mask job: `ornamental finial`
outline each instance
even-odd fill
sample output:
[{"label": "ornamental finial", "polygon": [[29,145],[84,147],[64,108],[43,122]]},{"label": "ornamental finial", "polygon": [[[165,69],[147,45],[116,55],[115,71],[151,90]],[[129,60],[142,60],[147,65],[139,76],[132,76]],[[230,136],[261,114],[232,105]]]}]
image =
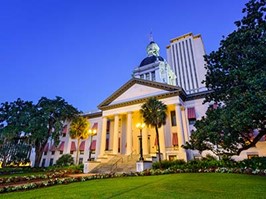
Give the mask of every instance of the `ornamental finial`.
[{"label": "ornamental finial", "polygon": [[151,31],[149,35],[149,41],[152,42],[154,41],[152,31]]}]

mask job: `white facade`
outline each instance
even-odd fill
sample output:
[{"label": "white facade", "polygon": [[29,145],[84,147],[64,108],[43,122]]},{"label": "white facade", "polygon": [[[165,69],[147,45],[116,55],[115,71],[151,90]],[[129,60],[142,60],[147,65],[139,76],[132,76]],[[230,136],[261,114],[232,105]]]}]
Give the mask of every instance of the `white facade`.
[{"label": "white facade", "polygon": [[195,36],[191,33],[189,33],[171,40],[169,46],[167,46],[167,58],[168,62],[173,69],[177,77],[176,81],[178,86],[182,87],[187,93],[192,93],[199,92],[205,89],[205,85],[201,83],[205,78],[206,70],[204,67],[205,63],[204,58],[205,53],[204,46],[202,40],[201,35],[197,35]]}]

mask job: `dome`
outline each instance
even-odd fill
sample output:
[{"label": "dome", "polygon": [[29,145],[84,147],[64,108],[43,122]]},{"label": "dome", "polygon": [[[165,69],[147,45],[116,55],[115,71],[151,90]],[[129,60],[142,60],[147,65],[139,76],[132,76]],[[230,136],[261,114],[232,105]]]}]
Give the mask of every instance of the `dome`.
[{"label": "dome", "polygon": [[149,64],[154,63],[157,61],[164,61],[164,59],[160,56],[159,55],[159,51],[160,49],[158,45],[153,41],[151,41],[146,48],[147,56],[146,58],[141,61],[143,62],[141,62],[139,67],[144,66]]},{"label": "dome", "polygon": [[157,61],[164,61],[164,60],[161,56],[157,56],[153,55],[151,56],[149,56],[142,60],[142,62],[141,62],[139,67],[147,65],[153,63]]}]

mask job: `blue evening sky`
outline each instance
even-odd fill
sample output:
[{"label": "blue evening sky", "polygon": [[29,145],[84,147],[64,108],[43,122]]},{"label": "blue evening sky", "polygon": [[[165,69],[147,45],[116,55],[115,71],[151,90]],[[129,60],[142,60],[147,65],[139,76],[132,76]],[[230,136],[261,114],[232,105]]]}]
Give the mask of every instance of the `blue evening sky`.
[{"label": "blue evening sky", "polygon": [[61,96],[72,105],[85,112],[97,109],[97,105],[105,99],[131,78],[132,71],[146,56],[145,49],[149,41],[148,36],[152,30],[154,39],[160,47],[160,54],[166,59],[166,47],[171,39],[190,32],[202,35],[207,54],[218,49],[220,40],[235,29],[234,21],[242,18],[242,9],[248,0],[193,0],[189,1],[173,0],[69,0],[0,0],[0,81],[1,85],[0,102],[13,101],[19,98],[35,102],[43,96],[50,98]]}]

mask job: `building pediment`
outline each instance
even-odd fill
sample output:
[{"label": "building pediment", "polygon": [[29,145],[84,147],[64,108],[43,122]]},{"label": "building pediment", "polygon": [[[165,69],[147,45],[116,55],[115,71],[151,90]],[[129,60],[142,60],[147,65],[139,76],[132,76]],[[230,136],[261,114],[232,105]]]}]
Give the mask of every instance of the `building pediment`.
[{"label": "building pediment", "polygon": [[100,104],[99,104],[98,108],[102,110],[108,108],[120,106],[137,103],[141,102],[150,97],[156,96],[154,97],[162,98],[162,96],[177,95],[181,93],[183,93],[181,95],[185,96],[185,94],[183,90],[179,87],[166,84],[162,83],[145,80],[136,78],[133,78],[130,80],[122,86],[110,96]]}]

